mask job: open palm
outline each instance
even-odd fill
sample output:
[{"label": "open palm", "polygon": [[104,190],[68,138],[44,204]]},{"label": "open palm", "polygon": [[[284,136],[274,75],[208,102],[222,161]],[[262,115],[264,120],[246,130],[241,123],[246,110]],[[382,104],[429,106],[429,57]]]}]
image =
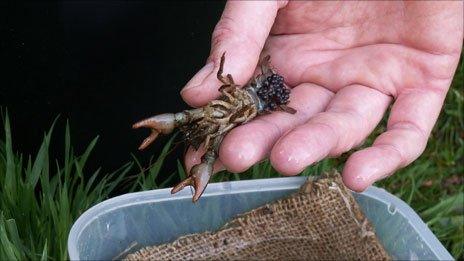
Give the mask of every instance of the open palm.
[{"label": "open palm", "polygon": [[[225,138],[221,146],[216,169],[226,168],[233,172],[242,172],[268,156],[276,170],[285,175],[296,175],[306,167],[328,156],[336,156],[361,144],[381,120],[389,105],[393,103],[386,131],[377,138],[372,146],[356,152],[347,160],[343,172],[344,183],[354,190],[361,191],[374,182],[413,162],[424,150],[431,130],[439,114],[459,60],[463,37],[463,19],[462,2],[326,2],[232,2],[227,3],[224,13],[215,29],[212,39],[212,50],[207,65],[194,76],[181,93],[186,102],[193,106],[201,106],[220,95],[217,89],[220,84],[215,77],[221,52],[228,52],[224,71],[233,75],[237,83],[244,84],[254,72],[261,55],[270,53],[273,66],[293,89],[289,105],[299,111],[294,115],[279,112],[259,117],[246,125],[233,129]],[[186,157],[187,169],[199,162],[202,151],[189,150]]]}]

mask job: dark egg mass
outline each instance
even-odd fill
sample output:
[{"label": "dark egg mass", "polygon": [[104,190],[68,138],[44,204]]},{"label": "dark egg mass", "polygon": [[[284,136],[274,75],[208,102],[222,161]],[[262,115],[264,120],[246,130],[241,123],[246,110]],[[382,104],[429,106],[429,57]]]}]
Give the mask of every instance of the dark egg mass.
[{"label": "dark egg mass", "polygon": [[286,88],[285,86],[283,77],[277,74],[272,74],[266,78],[262,84],[262,86],[257,92],[258,97],[263,101],[265,105],[264,109],[271,110],[276,110],[279,105],[286,105],[289,101],[290,89]]}]

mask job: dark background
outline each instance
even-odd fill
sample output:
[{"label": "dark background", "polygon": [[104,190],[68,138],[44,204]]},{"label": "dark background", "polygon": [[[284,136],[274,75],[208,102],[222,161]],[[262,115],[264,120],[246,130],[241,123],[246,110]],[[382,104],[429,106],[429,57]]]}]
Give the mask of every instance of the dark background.
[{"label": "dark background", "polygon": [[[168,137],[163,137],[145,152],[138,152],[137,148],[149,130],[132,130],[131,125],[136,121],[154,114],[179,111],[187,108],[179,93],[182,87],[204,64],[209,53],[211,33],[223,10],[224,2],[196,1],[170,1],[163,2],[151,1],[133,2],[112,1],[74,2],[44,2],[18,3],[2,1],[0,17],[1,40],[0,107],[8,109],[12,128],[14,150],[33,155],[37,153],[45,131],[49,129],[54,119],[60,114],[52,139],[51,156],[61,158],[64,147],[64,131],[66,120],[70,120],[72,143],[76,152],[81,153],[93,138],[100,135],[98,144],[89,162],[89,168],[94,169],[102,166],[105,173],[114,170],[131,160],[131,152],[146,165],[152,155],[157,156]],[[168,159],[167,168],[174,165],[176,158],[182,155],[183,149],[181,145]]]}]

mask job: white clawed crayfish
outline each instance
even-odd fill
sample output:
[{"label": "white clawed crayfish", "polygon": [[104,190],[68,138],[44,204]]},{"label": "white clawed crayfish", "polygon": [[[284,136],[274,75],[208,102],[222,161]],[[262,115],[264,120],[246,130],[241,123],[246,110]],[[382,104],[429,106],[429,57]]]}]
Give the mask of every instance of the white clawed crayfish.
[{"label": "white clawed crayfish", "polygon": [[218,150],[223,138],[230,130],[239,125],[245,124],[257,116],[263,114],[278,110],[290,113],[297,113],[294,109],[288,106],[290,90],[285,84],[283,77],[277,74],[270,66],[270,55],[260,61],[261,74],[251,79],[244,87],[236,85],[231,74],[223,75],[223,70],[225,59],[225,53],[221,57],[220,66],[217,73],[217,77],[222,84],[219,89],[221,96],[216,100],[211,101],[203,107],[176,113],[167,113],[154,116],[135,123],[132,128],[146,127],[151,129],[151,133],[142,143],[138,149],[142,150],[148,146],[161,134],[169,134],[177,127],[182,132],[186,143],[197,150],[203,143],[206,153],[202,156],[201,163],[193,166],[189,173],[189,177],[182,181],[172,189],[171,193],[175,193],[189,185],[194,187],[193,203],[197,201],[201,196],[207,185],[213,173],[213,165],[218,156]]}]

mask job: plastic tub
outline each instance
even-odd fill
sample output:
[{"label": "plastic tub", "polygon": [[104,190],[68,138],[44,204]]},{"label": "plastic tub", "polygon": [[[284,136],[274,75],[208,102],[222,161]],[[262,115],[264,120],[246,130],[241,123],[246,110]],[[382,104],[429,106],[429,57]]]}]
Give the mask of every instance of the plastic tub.
[{"label": "plastic tub", "polygon": [[[218,183],[210,184],[200,200],[194,205],[191,201],[191,191],[185,189],[175,195],[170,195],[170,189],[163,189],[127,194],[107,200],[89,209],[76,221],[71,230],[68,240],[68,249],[71,260],[105,260],[117,258],[132,245],[130,253],[142,247],[169,242],[182,235],[199,232],[216,230],[236,215],[281,198],[297,190],[305,181],[307,177],[290,177]],[[396,259],[404,259],[449,260],[453,258],[415,212],[404,202],[382,189],[371,187],[362,193],[354,193],[355,198],[374,227],[379,238],[390,255]]]}]

